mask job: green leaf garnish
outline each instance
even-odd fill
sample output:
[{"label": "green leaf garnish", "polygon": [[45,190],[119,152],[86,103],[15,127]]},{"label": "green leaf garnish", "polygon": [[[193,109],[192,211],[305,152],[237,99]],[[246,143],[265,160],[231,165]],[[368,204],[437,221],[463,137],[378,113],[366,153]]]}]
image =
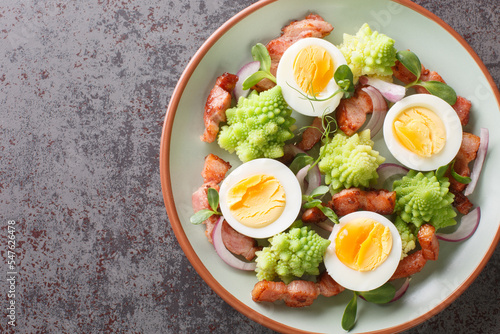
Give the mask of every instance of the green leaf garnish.
[{"label": "green leaf garnish", "polygon": [[324,195],[329,192],[329,186],[321,185],[313,190],[310,195],[303,195],[302,198],[304,202],[303,208],[308,209],[316,207],[329,219],[334,223],[338,223],[338,217],[332,209],[328,207],[323,206],[322,200],[316,198]]},{"label": "green leaf garnish", "polygon": [[329,191],[329,187],[324,185],[321,185],[313,190],[310,195],[311,197],[315,197],[324,195]]},{"label": "green leaf garnish", "polygon": [[257,44],[253,46],[251,51],[253,59],[256,61],[259,61],[261,65],[260,69],[265,72],[270,72],[271,63],[271,59],[268,51],[266,47],[261,43],[257,43]]},{"label": "green leaf garnish", "polygon": [[436,177],[439,179],[443,178],[445,174],[449,167],[449,164],[442,166],[437,169],[435,173]]},{"label": "green leaf garnish", "polygon": [[196,225],[200,224],[215,214],[214,211],[213,211],[209,209],[204,209],[197,211],[195,214],[190,217],[190,221],[191,223]]},{"label": "green leaf garnish", "polygon": [[390,302],[394,298],[396,291],[395,287],[389,283],[385,283],[385,284],[376,289],[370,291],[360,292],[357,293],[362,296],[366,301],[373,303],[380,304],[384,304]]},{"label": "green leaf garnish", "polygon": [[308,165],[310,165],[314,163],[314,158],[307,154],[303,153],[298,153],[290,165],[289,168],[294,174],[297,174],[299,170],[303,168]]},{"label": "green leaf garnish", "polygon": [[330,208],[329,207],[325,207],[322,205],[320,206],[318,206],[318,207],[326,217],[330,219],[332,222],[337,223],[338,223],[338,217],[336,213]]},{"label": "green leaf garnish", "polygon": [[260,62],[260,70],[254,73],[244,80],[242,87],[244,90],[249,89],[255,85],[263,79],[267,78],[276,84],[276,79],[274,75],[270,71],[271,63],[271,59],[268,50],[262,43],[258,43],[253,46],[251,51],[253,59]]},{"label": "green leaf garnish", "polygon": [[355,88],[354,83],[353,73],[348,65],[343,64],[338,67],[334,74],[334,78],[339,87],[341,88],[344,93],[344,97],[347,98],[351,97],[354,93]]},{"label": "green leaf garnish", "polygon": [[418,85],[424,87],[429,93],[438,97],[442,99],[451,105],[455,104],[457,100],[457,95],[453,88],[444,83],[437,81],[418,81]]},{"label": "green leaf garnish", "polygon": [[196,225],[200,224],[209,218],[213,215],[221,215],[221,213],[217,211],[219,204],[219,195],[216,189],[210,187],[207,190],[207,198],[209,205],[212,209],[203,209],[198,211],[190,217],[190,222]]},{"label": "green leaf garnish", "polygon": [[420,77],[421,73],[421,63],[419,59],[416,55],[416,54],[408,50],[401,50],[396,53],[396,58],[400,61],[402,65],[406,68],[413,74],[416,76],[416,80],[418,81]]},{"label": "green leaf garnish", "polygon": [[471,182],[471,178],[467,176],[463,176],[457,173],[454,169],[454,165],[455,161],[453,161],[451,168],[451,174],[454,179],[459,182],[463,184],[467,184]]},{"label": "green leaf garnish", "polygon": [[349,331],[354,327],[356,321],[357,307],[357,294],[355,291],[353,297],[346,307],[344,311],[341,323],[344,330]]}]

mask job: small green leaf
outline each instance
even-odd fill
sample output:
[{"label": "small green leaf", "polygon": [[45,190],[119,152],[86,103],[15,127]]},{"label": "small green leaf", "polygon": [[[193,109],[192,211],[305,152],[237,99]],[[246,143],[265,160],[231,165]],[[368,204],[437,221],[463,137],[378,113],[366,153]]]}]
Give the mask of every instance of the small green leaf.
[{"label": "small green leaf", "polygon": [[330,208],[329,207],[325,207],[321,205],[322,206],[318,206],[318,207],[326,217],[330,219],[333,223],[337,224],[338,222],[338,217],[336,213]]},{"label": "small green leaf", "polygon": [[349,98],[354,92],[355,88],[353,82],[354,81],[353,74],[349,66],[344,64],[339,66],[336,70],[334,74],[334,78],[336,82],[345,94],[346,96],[344,97]]},{"label": "small green leaf", "polygon": [[442,166],[437,169],[435,173],[436,177],[439,179],[443,178],[447,170],[448,170],[449,164]]},{"label": "small green leaf", "polygon": [[207,192],[207,196],[208,202],[210,206],[214,212],[218,212],[217,211],[219,204],[219,195],[216,189],[212,188],[208,188]]},{"label": "small green leaf", "polygon": [[313,199],[308,201],[302,206],[306,209],[309,209],[315,207],[316,207],[322,204],[321,200],[317,199]]},{"label": "small green leaf", "polygon": [[324,195],[329,191],[329,187],[324,185],[321,185],[313,190],[310,194],[311,197],[315,197]]},{"label": "small green leaf", "polygon": [[344,330],[349,331],[354,327],[356,321],[357,307],[357,294],[355,291],[353,297],[346,307],[344,311],[341,323]]},{"label": "small green leaf", "polygon": [[451,105],[455,104],[457,100],[457,95],[453,88],[444,83],[437,81],[418,81],[417,85],[424,87],[429,93],[438,97],[442,99]]},{"label": "small green leaf", "polygon": [[419,59],[416,55],[416,54],[408,50],[402,50],[397,52],[396,57],[402,64],[405,68],[407,68],[410,72],[416,76],[416,80],[420,79],[421,71],[421,63]]},{"label": "small green leaf", "polygon": [[454,169],[454,165],[455,161],[453,161],[451,168],[451,174],[454,179],[459,182],[463,184],[467,184],[471,182],[471,178],[467,176],[463,176],[457,173]]},{"label": "small green leaf", "polygon": [[271,59],[268,51],[266,47],[261,43],[257,43],[257,44],[253,46],[251,51],[253,58],[255,61],[259,61],[261,64],[261,70],[265,72],[270,72],[271,63]]},{"label": "small green leaf", "polygon": [[370,291],[362,292],[358,292],[365,300],[372,303],[381,304],[388,303],[394,298],[396,291],[395,287],[391,283],[386,283],[378,288]]},{"label": "small green leaf", "polygon": [[190,217],[190,221],[191,223],[196,225],[200,224],[209,218],[213,215],[216,214],[215,212],[209,209],[204,209],[199,211],[198,211],[193,215]]},{"label": "small green leaf", "polygon": [[249,89],[255,85],[263,79],[267,78],[275,83],[276,83],[276,78],[270,73],[262,71],[257,71],[245,79],[245,80],[242,85],[242,88],[246,90],[247,89]]},{"label": "small green leaf", "polygon": [[303,153],[298,153],[292,162],[289,167],[291,171],[295,174],[297,174],[299,170],[300,170],[306,166],[311,164],[314,163],[314,157],[313,159],[310,155]]}]

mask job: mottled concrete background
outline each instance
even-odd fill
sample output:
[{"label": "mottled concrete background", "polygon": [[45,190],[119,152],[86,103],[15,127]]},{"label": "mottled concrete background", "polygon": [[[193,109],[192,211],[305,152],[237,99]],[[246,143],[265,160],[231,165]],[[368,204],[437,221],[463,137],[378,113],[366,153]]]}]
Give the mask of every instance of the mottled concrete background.
[{"label": "mottled concrete background", "polygon": [[[177,1],[133,0],[124,1],[106,0],[72,1],[0,0],[0,252],[2,256],[0,292],[0,332],[37,333],[87,333],[110,332],[149,333],[273,333],[234,310],[213,292],[200,278],[186,259],[169,225],[161,193],[159,171],[159,143],[165,111],[177,80],[191,57],[206,38],[227,19],[255,1],[251,0],[189,0]],[[408,333],[500,333],[499,277],[500,250],[496,250],[484,271],[466,292],[446,310]],[[500,81],[499,0],[443,1],[418,0],[417,2],[442,18],[464,37],[488,67],[497,85]],[[8,282],[3,278],[7,272],[8,220],[15,220],[17,280],[15,285],[16,325],[15,330],[7,324]]]}]

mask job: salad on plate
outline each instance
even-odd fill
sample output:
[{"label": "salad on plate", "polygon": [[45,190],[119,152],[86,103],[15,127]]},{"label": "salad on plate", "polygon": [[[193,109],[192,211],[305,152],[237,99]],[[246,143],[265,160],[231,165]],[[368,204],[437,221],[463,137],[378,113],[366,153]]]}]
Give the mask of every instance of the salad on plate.
[{"label": "salad on plate", "polygon": [[[283,28],[280,36],[264,44],[258,43],[250,50],[254,61],[243,65],[236,73],[221,73],[206,99],[205,110],[199,115],[206,128],[199,138],[208,145],[217,146],[238,157],[242,164],[234,166],[212,152],[204,157],[203,184],[192,195],[193,215],[190,223],[205,225],[205,234],[219,256],[229,265],[256,275],[255,286],[248,288],[255,303],[281,302],[290,307],[307,307],[317,299],[348,292],[353,295],[342,316],[342,328],[352,330],[356,321],[358,298],[377,304],[396,302],[409,287],[411,277],[421,271],[428,261],[438,261],[440,241],[452,242],[463,241],[473,234],[480,221],[480,209],[467,198],[473,192],[479,178],[488,147],[488,130],[482,127],[478,135],[463,131],[469,120],[471,102],[457,94],[436,71],[425,68],[412,50],[397,50],[393,38],[371,29],[366,23],[354,34],[344,33],[342,43],[335,45],[326,39],[334,27],[319,15],[310,13],[303,19],[294,20]],[[398,163],[387,163],[372,139],[381,132],[390,153]],[[298,127],[296,119],[306,119],[306,125]]]}]

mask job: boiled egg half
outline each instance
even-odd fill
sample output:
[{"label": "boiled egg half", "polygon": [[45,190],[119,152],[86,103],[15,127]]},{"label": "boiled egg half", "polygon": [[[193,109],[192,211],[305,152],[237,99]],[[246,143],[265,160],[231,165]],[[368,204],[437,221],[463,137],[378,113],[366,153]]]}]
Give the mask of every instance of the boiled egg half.
[{"label": "boiled egg half", "polygon": [[224,179],[219,190],[219,202],[222,213],[229,225],[242,234],[254,238],[268,238],[287,229],[297,218],[301,207],[302,196],[300,184],[292,171],[278,160],[263,158],[249,161],[239,166]]},{"label": "boiled egg half", "polygon": [[462,126],[456,111],[447,102],[436,96],[428,94],[415,94],[404,98],[393,105],[388,112],[384,121],[383,132],[386,145],[394,158],[407,167],[414,170],[423,171],[435,170],[451,162],[457,154],[462,142]]},{"label": "boiled egg half", "polygon": [[339,88],[334,79],[334,73],[339,66],[347,63],[340,50],[331,43],[323,39],[310,37],[302,39],[291,45],[284,53],[279,62],[276,75],[277,83],[282,89],[283,96],[288,105],[294,110],[302,114],[309,116],[321,116],[333,112],[338,105],[343,95],[341,92],[326,100],[322,101],[312,101],[313,97],[319,100],[329,97],[335,93]]},{"label": "boiled egg half", "polygon": [[401,238],[394,224],[384,216],[370,211],[359,211],[344,216],[339,219],[339,224],[335,225],[329,238],[331,242],[324,257],[324,263],[328,273],[337,283],[350,290],[362,292],[376,289],[388,281],[395,271],[400,261],[402,246]]}]

